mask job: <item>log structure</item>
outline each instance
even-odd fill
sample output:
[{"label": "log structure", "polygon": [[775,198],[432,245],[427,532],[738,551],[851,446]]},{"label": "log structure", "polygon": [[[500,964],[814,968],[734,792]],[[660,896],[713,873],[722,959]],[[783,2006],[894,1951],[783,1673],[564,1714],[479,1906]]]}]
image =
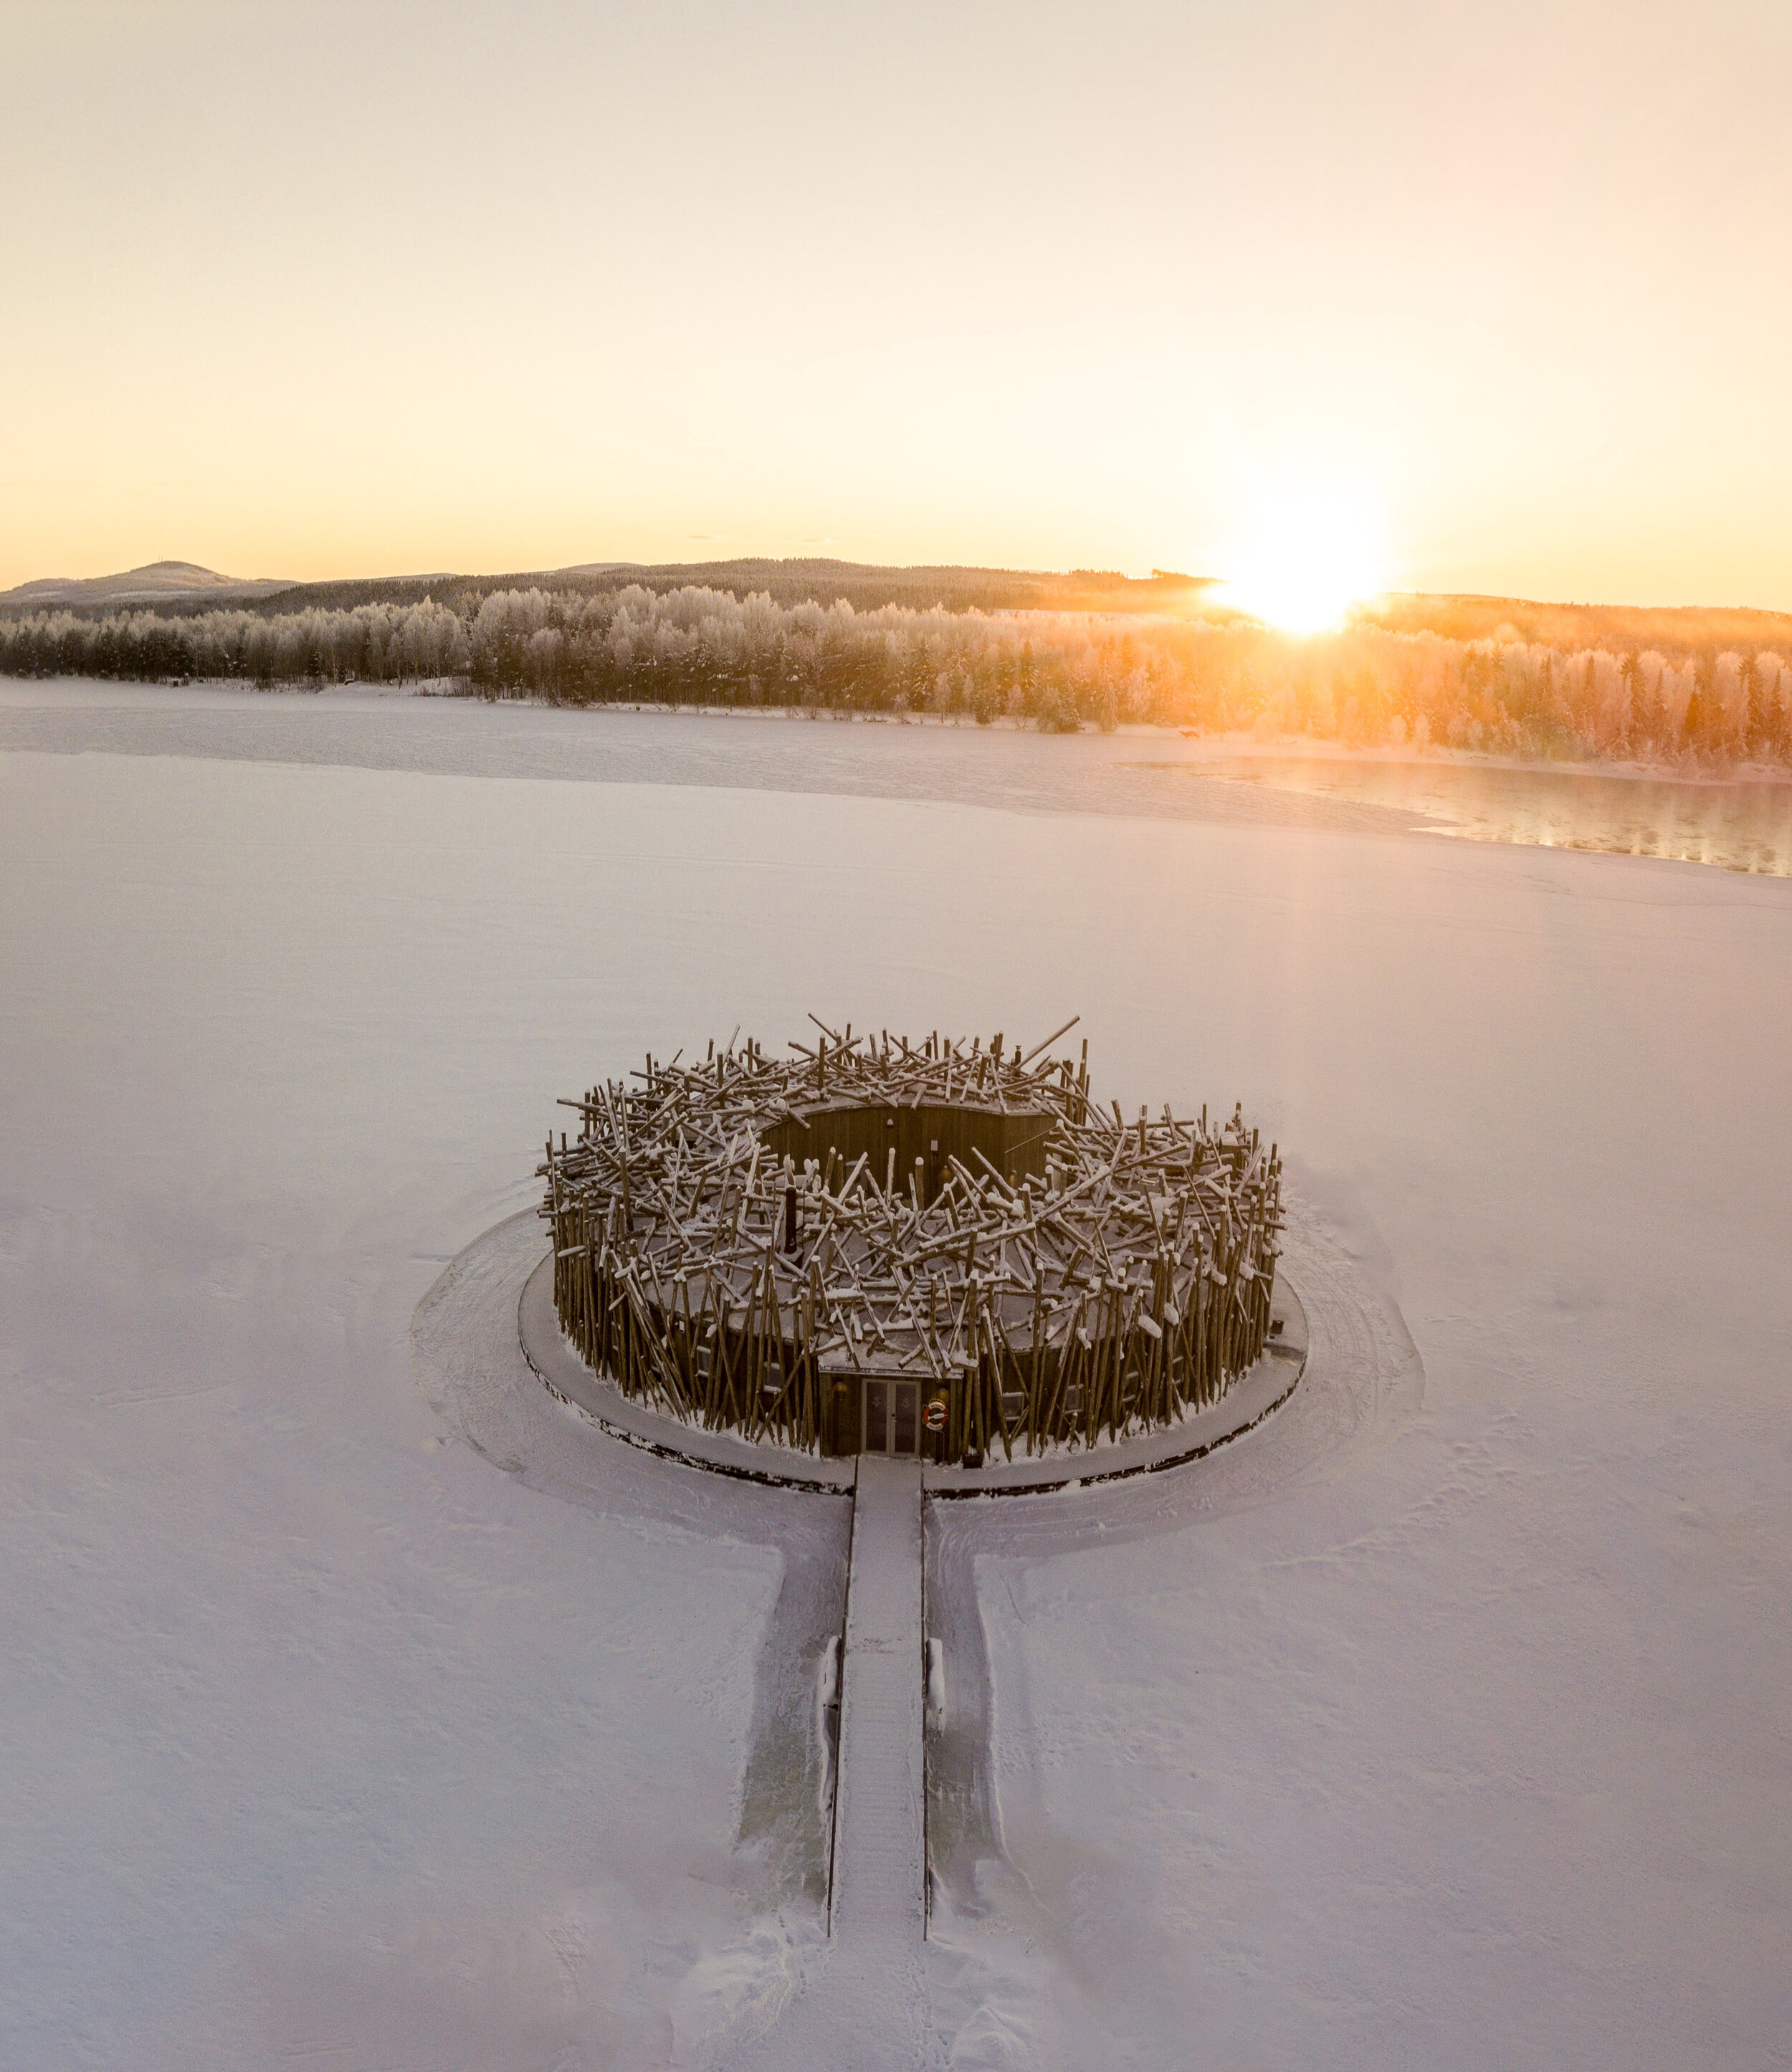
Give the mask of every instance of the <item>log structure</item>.
[{"label": "log structure", "polygon": [[1241,1120],[1125,1118],[1091,1099],[1087,1066],[1050,1054],[1064,1030],[1025,1054],[1002,1038],[909,1041],[816,1025],[816,1040],[779,1060],[734,1039],[698,1062],[656,1063],[571,1101],[578,1132],[548,1141],[544,1214],[553,1227],[556,1309],[568,1338],[625,1392],[679,1417],[806,1451],[908,1453],[952,1463],[1082,1445],[1170,1421],[1217,1400],[1264,1350],[1282,1222],[1279,1154]]}]

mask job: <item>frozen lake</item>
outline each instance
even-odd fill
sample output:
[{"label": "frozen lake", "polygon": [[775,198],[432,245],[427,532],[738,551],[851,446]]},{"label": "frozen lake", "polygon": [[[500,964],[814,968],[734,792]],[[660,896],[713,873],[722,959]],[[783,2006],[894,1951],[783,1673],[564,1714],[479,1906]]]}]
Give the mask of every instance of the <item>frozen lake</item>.
[{"label": "frozen lake", "polygon": [[941,2066],[1761,2067],[1792,2030],[1790,1431],[1792,886],[1782,876],[1409,834],[1412,804],[1298,793],[1200,771],[1128,771],[1161,744],[345,699],[9,684],[0,696],[0,2060],[10,2066],[536,2068],[732,2064],[804,1931],[745,1877],[734,1848],[760,1641],[781,1582],[776,1544],[708,1489],[635,1474],[574,1502],[459,1444],[418,1392],[409,1327],[446,1260],[533,1197],[532,1161],[559,1095],[740,1023],[777,1045],[812,1006],[870,1026],[1046,1033],[1080,1011],[1101,1092],[1128,1102],[1243,1103],[1283,1143],[1305,1198],[1401,1307],[1427,1371],[1417,1420],[1260,1502],[1220,1477],[1092,1503],[1080,1544],[1027,1498],[976,1556],[1008,1875],[948,1921],[907,1993]]}]

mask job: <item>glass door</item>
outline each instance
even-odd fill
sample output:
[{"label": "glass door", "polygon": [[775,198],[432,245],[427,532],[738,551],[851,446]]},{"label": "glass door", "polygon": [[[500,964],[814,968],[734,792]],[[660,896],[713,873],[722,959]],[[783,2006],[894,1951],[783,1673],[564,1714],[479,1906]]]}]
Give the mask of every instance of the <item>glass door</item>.
[{"label": "glass door", "polygon": [[919,1410],[919,1384],[900,1381],[891,1383],[892,1406],[890,1452],[912,1457],[917,1451]]},{"label": "glass door", "polygon": [[919,1433],[919,1383],[899,1380],[868,1378],[864,1381],[862,1449],[867,1453],[888,1453],[912,1457],[917,1453]]}]

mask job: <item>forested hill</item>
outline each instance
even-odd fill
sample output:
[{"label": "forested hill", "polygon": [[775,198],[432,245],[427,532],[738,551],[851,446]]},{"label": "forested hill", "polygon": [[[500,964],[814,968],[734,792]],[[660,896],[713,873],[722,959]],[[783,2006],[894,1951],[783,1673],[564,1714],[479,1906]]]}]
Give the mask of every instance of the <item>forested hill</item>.
[{"label": "forested hill", "polygon": [[[495,574],[438,574],[282,585],[243,582],[185,564],[162,563],[120,577],[30,584],[0,595],[0,618],[55,610],[88,619],[146,607],[166,619],[191,618],[228,605],[265,619],[376,606],[403,609],[430,598],[466,619],[491,594],[538,590],[569,599],[597,597],[632,586],[663,598],[691,586],[746,598],[762,594],[782,608],[844,601],[861,614],[892,605],[912,610],[1099,612],[1193,616],[1221,623],[1234,616],[1216,580],[1159,570],[1138,579],[1112,571],[1055,572],[948,565],[884,566],[824,558],[760,558],[690,564],[599,563]],[[1655,650],[1678,656],[1732,648],[1792,652],[1792,615],[1739,607],[1662,607],[1549,602],[1494,595],[1396,593],[1358,609],[1356,622],[1404,634],[1432,634],[1454,642],[1521,643],[1567,652]]]},{"label": "forested hill", "polygon": [[846,601],[781,604],[762,591],[696,583],[650,587],[617,570],[590,573],[591,588],[567,588],[564,574],[457,596],[187,614],[38,612],[0,620],[0,675],[306,684],[423,681],[571,705],[619,702],[910,713],[1027,722],[1055,730],[1136,722],[1422,748],[1432,743],[1508,754],[1607,758],[1712,767],[1743,762],[1783,766],[1792,755],[1792,640],[1717,644],[1709,615],[1686,619],[1709,645],[1558,644],[1520,639],[1506,617],[1490,636],[1467,639],[1357,622],[1334,633],[1302,640],[1225,610],[951,610],[886,602],[861,611]]},{"label": "forested hill", "polygon": [[1743,607],[1646,606],[1539,602],[1489,594],[1395,594],[1362,607],[1356,619],[1396,632],[1432,634],[1454,641],[1519,642],[1570,651],[1595,649],[1657,649],[1678,655],[1726,648],[1786,648],[1792,644],[1792,614]]},{"label": "forested hill", "polygon": [[88,615],[148,607],[164,613],[203,611],[223,606],[249,605],[257,598],[292,587],[282,579],[235,578],[189,561],[164,560],[113,574],[88,578],[48,578],[36,579],[0,593],[0,613],[8,616],[34,610],[70,610]]},{"label": "forested hill", "polygon": [[[1138,579],[1113,571],[1048,572],[954,566],[894,567],[824,559],[746,558],[696,564],[592,563],[564,569],[492,574],[438,574],[413,577],[356,578],[297,584],[239,602],[264,617],[275,617],[310,610],[346,610],[365,605],[408,606],[429,598],[456,610],[475,606],[487,594],[537,588],[563,594],[594,595],[632,584],[662,595],[693,585],[746,596],[762,593],[782,606],[845,601],[860,612],[894,605],[922,610],[940,606],[952,611],[1030,610],[1153,613],[1192,607],[1214,586],[1211,580],[1162,570]],[[209,608],[201,598],[158,598],[154,607],[162,616],[189,616]],[[108,607],[77,598],[40,600],[85,615]],[[0,598],[0,607],[34,609],[39,601]]]},{"label": "forested hill", "polygon": [[1066,728],[1139,722],[1376,744],[1716,767],[1792,763],[1792,616],[1776,613],[1543,605],[1496,597],[1397,597],[1380,600],[1334,633],[1300,639],[1228,609],[1196,578],[939,568],[891,569],[836,561],[742,561],[678,566],[603,565],[503,576],[292,586],[262,599],[197,609],[171,599],[149,609],[0,610],[0,675],[308,684],[429,681],[573,705],[614,702],[927,713]]}]

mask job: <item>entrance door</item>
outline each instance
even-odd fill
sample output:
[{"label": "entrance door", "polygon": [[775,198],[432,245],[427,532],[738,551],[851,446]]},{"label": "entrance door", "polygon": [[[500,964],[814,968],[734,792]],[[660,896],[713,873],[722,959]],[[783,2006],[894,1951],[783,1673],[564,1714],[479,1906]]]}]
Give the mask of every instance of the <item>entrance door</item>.
[{"label": "entrance door", "polygon": [[912,1457],[917,1451],[918,1420],[919,1416],[918,1383],[900,1381],[892,1383],[891,1453]]},{"label": "entrance door", "polygon": [[863,1447],[865,1452],[913,1456],[916,1453],[919,1433],[919,1384],[908,1381],[868,1379],[865,1381]]}]

